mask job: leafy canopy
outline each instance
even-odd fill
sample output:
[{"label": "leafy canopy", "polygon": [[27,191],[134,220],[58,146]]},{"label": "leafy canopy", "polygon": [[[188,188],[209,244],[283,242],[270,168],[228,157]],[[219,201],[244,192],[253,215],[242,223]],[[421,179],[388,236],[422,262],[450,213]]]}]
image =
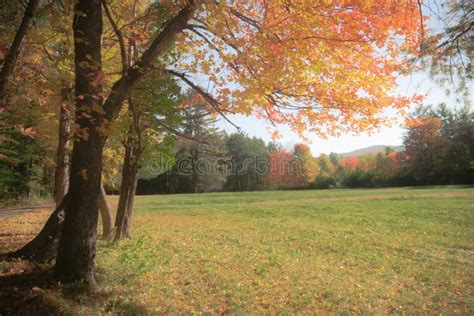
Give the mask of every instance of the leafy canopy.
[{"label": "leafy canopy", "polygon": [[175,46],[181,57],[168,68],[197,80],[205,76],[212,99],[224,109],[266,118],[275,124],[287,124],[295,131],[302,135],[305,131],[315,132],[324,136],[349,131],[357,132],[376,127],[388,119],[382,113],[387,107],[406,108],[415,98],[400,97],[393,94],[397,76],[409,72],[408,57],[417,53],[420,39],[420,19],[417,1],[408,0],[400,1],[385,0],[375,1],[322,0],[318,1],[288,1],[284,0],[260,1],[205,3],[190,22],[188,28]]}]

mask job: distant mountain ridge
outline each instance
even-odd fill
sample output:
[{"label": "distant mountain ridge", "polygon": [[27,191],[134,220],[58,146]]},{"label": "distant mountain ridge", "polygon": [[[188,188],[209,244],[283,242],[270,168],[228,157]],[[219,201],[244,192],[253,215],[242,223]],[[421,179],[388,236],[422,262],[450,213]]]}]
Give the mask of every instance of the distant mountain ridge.
[{"label": "distant mountain ridge", "polygon": [[368,154],[375,154],[381,152],[385,152],[386,148],[388,147],[393,149],[394,151],[399,152],[404,150],[404,146],[398,146],[378,145],[374,145],[372,146],[366,147],[349,152],[345,153],[340,153],[338,154],[341,158],[362,156]]}]

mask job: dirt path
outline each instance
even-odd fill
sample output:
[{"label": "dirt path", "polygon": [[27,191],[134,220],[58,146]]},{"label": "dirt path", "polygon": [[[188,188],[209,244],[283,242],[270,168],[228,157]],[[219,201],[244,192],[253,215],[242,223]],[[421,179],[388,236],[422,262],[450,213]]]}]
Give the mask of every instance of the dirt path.
[{"label": "dirt path", "polygon": [[30,212],[40,211],[40,210],[54,207],[54,203],[47,203],[49,204],[44,204],[38,205],[28,206],[13,208],[8,208],[0,209],[0,217],[4,217],[9,216],[20,214]]}]

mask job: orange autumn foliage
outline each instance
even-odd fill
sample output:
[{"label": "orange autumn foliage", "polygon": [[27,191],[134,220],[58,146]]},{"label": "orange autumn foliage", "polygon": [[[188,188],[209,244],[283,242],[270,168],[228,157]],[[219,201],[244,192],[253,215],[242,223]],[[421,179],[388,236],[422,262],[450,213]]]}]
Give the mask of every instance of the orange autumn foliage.
[{"label": "orange autumn foliage", "polygon": [[[406,97],[393,94],[397,77],[410,71],[409,58],[417,54],[421,36],[421,28],[417,0],[314,0],[310,1],[262,0],[248,1],[240,0],[215,2],[195,0],[196,11],[186,28],[167,50],[171,54],[162,54],[151,68],[172,70],[185,75],[219,105],[223,113],[239,113],[269,119],[274,125],[285,124],[302,136],[307,131],[326,136],[372,129],[389,121],[383,111],[389,107],[401,111],[413,101],[419,101],[418,96]],[[30,31],[30,37],[46,45],[38,45],[29,40],[22,54],[22,66],[17,69],[15,84],[20,87],[24,80],[36,88],[21,89],[10,102],[22,104],[34,100],[39,104],[53,104],[52,99],[59,94],[60,81],[71,82],[72,36],[69,21],[72,14],[72,2],[65,2],[66,13],[55,15],[53,29],[41,24]],[[132,41],[136,46],[137,54],[130,62],[139,68],[137,61],[164,27],[190,0],[159,1],[125,0],[108,3],[110,10],[126,45]],[[119,43],[108,20],[104,18],[103,63],[105,92],[121,77],[121,68]],[[54,86],[50,78],[57,78]],[[276,129],[272,136],[279,137]],[[51,62],[47,57],[53,53]]]},{"label": "orange autumn foliage", "polygon": [[[175,47],[182,58],[167,66],[196,80],[204,81],[214,99],[225,109],[270,120],[274,125],[285,124],[301,135],[308,131],[324,136],[372,129],[388,122],[388,118],[383,112],[387,107],[401,111],[409,106],[410,102],[419,100],[419,96],[403,97],[394,95],[393,90],[396,86],[396,78],[411,71],[408,59],[416,54],[420,43],[421,29],[418,2],[413,0],[371,0],[267,1],[224,1],[218,5],[206,2],[191,21],[187,30]],[[169,7],[174,8],[173,2],[169,1]]]},{"label": "orange autumn foliage", "polygon": [[360,162],[360,159],[357,157],[348,157],[346,158],[340,159],[339,164],[347,170],[352,171],[356,169]]}]

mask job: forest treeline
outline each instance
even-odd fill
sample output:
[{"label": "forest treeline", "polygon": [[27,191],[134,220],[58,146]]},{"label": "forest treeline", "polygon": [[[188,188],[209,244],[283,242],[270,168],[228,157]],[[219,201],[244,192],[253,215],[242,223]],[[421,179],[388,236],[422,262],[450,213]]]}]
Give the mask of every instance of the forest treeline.
[{"label": "forest treeline", "polygon": [[467,106],[452,110],[443,104],[436,108],[422,107],[418,108],[407,123],[407,131],[404,137],[404,151],[396,151],[389,147],[383,152],[364,154],[366,155],[342,158],[338,153],[324,154],[314,157],[306,144],[295,144],[294,148],[288,149],[275,142],[266,143],[260,138],[250,137],[241,131],[230,135],[218,130],[209,120],[195,120],[187,123],[194,128],[188,130],[189,135],[204,135],[210,145],[192,143],[178,139],[172,159],[174,166],[160,175],[153,177],[144,173],[138,183],[137,194],[178,193],[185,193],[219,191],[242,191],[288,189],[321,189],[341,187],[346,188],[455,184],[474,184],[474,112]]},{"label": "forest treeline", "polygon": [[[350,188],[474,183],[474,113],[468,106],[452,109],[444,105],[435,108],[422,106],[416,110],[407,124],[404,139],[404,151],[396,151],[388,147],[382,152],[365,154],[361,156],[345,157],[335,153],[314,157],[307,144],[297,144],[292,148],[285,148],[277,142],[266,143],[262,139],[248,136],[244,131],[229,134],[216,127],[216,116],[205,115],[207,108],[201,104],[187,106],[181,120],[177,125],[180,135],[157,140],[149,147],[141,161],[138,175],[137,194],[153,194],[290,189],[303,189]],[[34,196],[50,196],[54,190],[53,178],[49,176],[54,171],[54,151],[50,144],[40,137],[26,137],[19,133],[10,136],[18,141],[8,143],[11,148],[2,148],[17,154],[13,160],[0,160],[2,198],[16,199]],[[105,151],[107,155],[104,184],[108,192],[119,193],[123,162],[118,158],[124,144],[117,141],[108,143]],[[188,95],[186,103],[194,98]]]}]

